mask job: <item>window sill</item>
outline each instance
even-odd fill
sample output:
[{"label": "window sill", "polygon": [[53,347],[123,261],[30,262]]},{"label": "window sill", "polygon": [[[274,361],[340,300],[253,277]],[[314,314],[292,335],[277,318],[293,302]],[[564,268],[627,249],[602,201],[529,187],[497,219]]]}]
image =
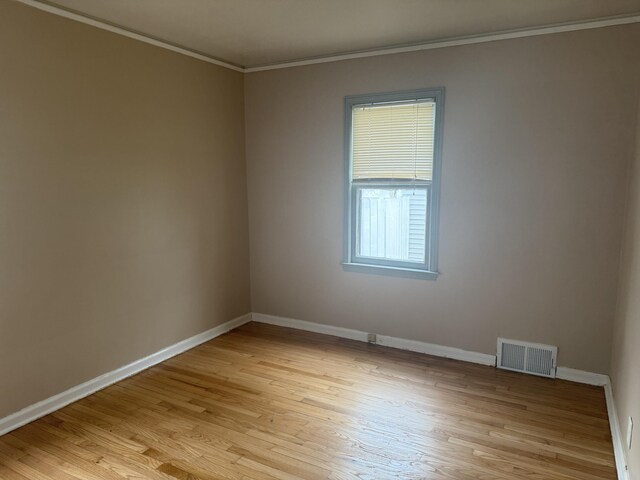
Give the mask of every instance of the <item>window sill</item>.
[{"label": "window sill", "polygon": [[392,276],[399,277],[413,278],[431,280],[436,280],[438,276],[438,272],[434,272],[425,270],[397,267],[376,265],[359,263],[343,262],[342,264],[345,271],[360,273],[369,273]]}]

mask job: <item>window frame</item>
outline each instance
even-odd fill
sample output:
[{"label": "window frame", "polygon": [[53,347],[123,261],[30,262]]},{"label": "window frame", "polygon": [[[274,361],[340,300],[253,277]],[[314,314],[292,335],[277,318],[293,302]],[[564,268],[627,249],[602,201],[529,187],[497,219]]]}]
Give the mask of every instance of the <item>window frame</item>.
[{"label": "window frame", "polygon": [[[345,121],[345,182],[346,186],[345,203],[345,231],[343,268],[348,271],[388,274],[398,276],[436,280],[438,273],[438,244],[439,204],[444,108],[444,87],[439,87],[407,91],[346,96],[344,102]],[[352,180],[353,115],[353,108],[365,104],[408,102],[416,101],[423,99],[433,99],[436,110],[434,126],[434,143],[432,181],[420,180],[396,179]],[[357,256],[358,200],[358,192],[363,188],[427,188],[426,232],[425,239],[425,263],[409,262]]]}]

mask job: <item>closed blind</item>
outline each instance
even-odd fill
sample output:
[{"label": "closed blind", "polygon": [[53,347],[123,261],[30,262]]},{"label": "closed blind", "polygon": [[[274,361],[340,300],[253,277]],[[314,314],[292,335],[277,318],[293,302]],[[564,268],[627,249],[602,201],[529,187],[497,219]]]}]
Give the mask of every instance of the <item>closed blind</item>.
[{"label": "closed blind", "polygon": [[368,105],[353,107],[352,179],[356,180],[361,179],[403,179],[432,180],[434,144],[435,110],[435,102],[429,99],[407,104]]}]

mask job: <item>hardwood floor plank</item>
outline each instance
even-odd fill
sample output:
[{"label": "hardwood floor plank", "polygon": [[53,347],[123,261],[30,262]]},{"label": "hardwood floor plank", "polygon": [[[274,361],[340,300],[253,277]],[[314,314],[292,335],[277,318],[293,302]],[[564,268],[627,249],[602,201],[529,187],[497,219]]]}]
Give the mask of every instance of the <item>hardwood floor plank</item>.
[{"label": "hardwood floor plank", "polygon": [[603,389],[547,379],[285,328],[251,323],[107,388],[0,438],[0,478],[10,480],[110,480],[133,479],[180,480],[299,480],[381,480],[389,478],[443,480],[604,480],[617,478]]}]

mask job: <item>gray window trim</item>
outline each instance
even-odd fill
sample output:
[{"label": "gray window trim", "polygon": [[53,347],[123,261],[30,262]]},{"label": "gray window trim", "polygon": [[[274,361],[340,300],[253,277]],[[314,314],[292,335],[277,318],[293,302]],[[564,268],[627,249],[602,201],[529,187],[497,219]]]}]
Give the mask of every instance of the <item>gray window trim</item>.
[{"label": "gray window trim", "polygon": [[[345,135],[345,224],[344,255],[343,268],[347,271],[383,274],[397,276],[435,280],[438,275],[438,248],[439,206],[444,110],[444,87],[408,91],[347,96],[345,100]],[[352,110],[354,106],[374,103],[409,102],[427,98],[433,99],[436,104],[433,174],[431,182],[422,182],[395,180],[390,179],[370,181],[352,181]],[[428,204],[428,234],[426,238],[425,265],[403,262],[398,262],[357,257],[355,253],[356,205],[356,189],[368,186],[409,187],[413,185],[426,186],[430,192]]]}]

